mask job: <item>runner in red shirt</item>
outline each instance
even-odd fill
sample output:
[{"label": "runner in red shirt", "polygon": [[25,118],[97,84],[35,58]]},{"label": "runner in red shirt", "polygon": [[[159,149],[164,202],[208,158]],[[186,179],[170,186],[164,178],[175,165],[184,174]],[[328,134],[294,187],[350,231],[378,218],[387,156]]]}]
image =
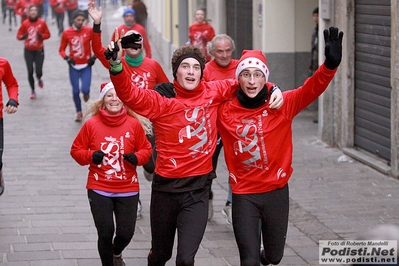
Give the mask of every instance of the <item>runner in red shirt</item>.
[{"label": "runner in red shirt", "polygon": [[40,3],[40,0],[17,0],[17,2],[15,8],[15,14],[19,15],[21,18],[21,25],[23,21],[28,18],[28,11],[30,6],[34,5],[38,7],[39,7]]},{"label": "runner in red shirt", "polygon": [[[95,62],[96,57],[92,53],[91,45],[93,33],[92,28],[83,24],[85,20],[85,16],[84,12],[78,9],[73,14],[73,25],[63,32],[59,49],[59,53],[64,60],[69,64],[69,76],[73,91],[73,98],[76,110],[76,115],[75,122],[81,122],[83,117],[81,100],[80,95],[81,91],[83,94],[83,99],[86,103],[90,97],[90,90],[92,75],[92,67]],[[69,54],[65,51],[69,46]]]},{"label": "runner in red shirt", "polygon": [[207,62],[211,60],[211,58],[206,49],[207,42],[211,41],[215,35],[215,32],[212,26],[206,21],[205,12],[204,10],[200,9],[196,11],[195,16],[195,21],[189,28],[189,36],[190,44],[196,46],[198,46],[203,52],[206,56],[206,60]]},{"label": "runner in red shirt", "polygon": [[5,5],[6,10],[4,11],[3,11],[5,15],[4,14],[3,21],[3,25],[5,22],[5,18],[8,11],[9,17],[9,31],[13,30],[12,29],[12,20],[14,20],[14,23],[16,27],[17,25],[16,17],[15,13],[15,9],[17,1],[18,0],[5,0]]},{"label": "runner in red shirt", "polygon": [[31,91],[30,99],[36,99],[35,83],[33,74],[36,73],[36,77],[38,80],[38,84],[41,89],[44,85],[42,78],[43,72],[44,52],[44,48],[43,41],[50,38],[50,32],[45,21],[38,17],[38,10],[37,6],[31,6],[29,9],[29,16],[21,25],[17,33],[17,40],[24,40],[24,57],[26,62],[28,73],[28,78]]},{"label": "runner in red shirt", "polygon": [[78,0],[66,0],[65,5],[66,3],[66,9],[68,16],[68,22],[69,26],[72,26],[73,22],[73,14],[78,8]]},{"label": "runner in red shirt", "polygon": [[50,5],[54,13],[57,26],[58,30],[58,35],[61,36],[61,35],[64,30],[64,23],[66,7],[66,1],[68,0],[50,0]]},{"label": "runner in red shirt", "polygon": [[137,207],[139,196],[139,180],[136,168],[148,161],[151,154],[151,144],[147,141],[143,127],[147,132],[145,133],[151,134],[151,124],[148,120],[134,113],[123,105],[116,93],[111,82],[101,84],[100,99],[90,102],[88,113],[93,115],[84,124],[73,142],[70,153],[79,165],[89,165],[86,187],[91,211],[98,234],[98,249],[102,265],[125,265],[122,256],[123,251],[132,239],[135,230]]},{"label": "runner in red shirt", "polygon": [[[7,114],[12,114],[16,112],[18,107],[18,90],[19,88],[18,83],[14,76],[10,65],[8,61],[4,58],[0,58],[0,110],[4,110]],[[5,184],[2,172],[3,163],[2,159],[4,146],[4,132],[3,115],[3,111],[0,111],[0,195],[4,194]],[[9,99],[4,109],[3,96],[2,83],[4,83],[7,91]]]}]

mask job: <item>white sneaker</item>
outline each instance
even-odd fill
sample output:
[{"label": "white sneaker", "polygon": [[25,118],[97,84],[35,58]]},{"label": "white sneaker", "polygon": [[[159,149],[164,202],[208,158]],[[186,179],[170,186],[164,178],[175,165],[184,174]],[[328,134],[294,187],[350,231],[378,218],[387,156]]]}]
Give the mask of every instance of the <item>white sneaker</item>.
[{"label": "white sneaker", "polygon": [[226,219],[226,222],[231,225],[232,223],[232,208],[230,203],[229,205],[227,205],[223,208],[222,212]]},{"label": "white sneaker", "polygon": [[122,257],[123,256],[116,257],[114,254],[113,261],[113,266],[126,266],[126,265]]},{"label": "white sneaker", "polygon": [[213,200],[211,199],[209,200],[208,213],[208,221],[210,221],[213,217]]},{"label": "white sneaker", "polygon": [[141,219],[142,215],[141,216],[142,207],[140,199],[138,202],[137,213],[136,220],[137,220]]}]

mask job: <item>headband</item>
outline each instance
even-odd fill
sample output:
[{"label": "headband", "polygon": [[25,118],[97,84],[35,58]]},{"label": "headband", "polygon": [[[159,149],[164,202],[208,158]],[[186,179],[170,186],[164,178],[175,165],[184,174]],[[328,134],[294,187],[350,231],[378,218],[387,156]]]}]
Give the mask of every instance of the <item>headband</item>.
[{"label": "headband", "polygon": [[199,63],[201,67],[201,75],[200,79],[202,79],[203,73],[203,72],[205,65],[203,61],[197,54],[193,53],[188,53],[179,57],[174,65],[172,66],[173,70],[173,76],[176,80],[176,73],[178,68],[183,60],[187,58],[192,58],[196,59]]}]

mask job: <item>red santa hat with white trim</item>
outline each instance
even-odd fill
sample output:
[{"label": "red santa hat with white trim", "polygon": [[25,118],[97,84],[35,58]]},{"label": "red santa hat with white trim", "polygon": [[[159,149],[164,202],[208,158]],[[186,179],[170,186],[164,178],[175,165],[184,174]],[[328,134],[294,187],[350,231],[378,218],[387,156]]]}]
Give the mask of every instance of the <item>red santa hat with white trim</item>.
[{"label": "red santa hat with white trim", "polygon": [[114,89],[114,86],[112,82],[105,82],[101,84],[100,89],[100,94],[99,98],[102,99],[106,94],[109,90]]},{"label": "red santa hat with white trim", "polygon": [[258,50],[244,50],[241,57],[239,61],[239,63],[236,69],[236,78],[238,79],[239,74],[244,70],[251,67],[253,68],[257,68],[261,71],[262,71],[265,76],[266,80],[266,82],[268,81],[269,71],[267,64],[266,58],[262,51]]}]

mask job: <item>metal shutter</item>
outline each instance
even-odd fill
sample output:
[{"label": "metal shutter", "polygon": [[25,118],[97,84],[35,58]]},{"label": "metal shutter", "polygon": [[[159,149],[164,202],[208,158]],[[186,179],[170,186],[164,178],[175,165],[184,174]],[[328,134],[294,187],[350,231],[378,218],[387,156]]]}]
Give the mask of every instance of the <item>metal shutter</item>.
[{"label": "metal shutter", "polygon": [[355,114],[355,137],[354,142],[355,146],[378,156],[389,161],[391,156],[391,138],[390,134],[391,130],[390,112],[391,102],[390,98],[391,94],[390,79],[390,58],[391,50],[390,46],[391,38],[391,9],[390,0],[355,0]]},{"label": "metal shutter", "polygon": [[240,58],[243,50],[248,49],[252,49],[253,30],[252,21],[252,0],[226,0],[227,25],[226,30],[228,35],[234,40],[236,45],[236,49],[233,54],[233,58]]}]

